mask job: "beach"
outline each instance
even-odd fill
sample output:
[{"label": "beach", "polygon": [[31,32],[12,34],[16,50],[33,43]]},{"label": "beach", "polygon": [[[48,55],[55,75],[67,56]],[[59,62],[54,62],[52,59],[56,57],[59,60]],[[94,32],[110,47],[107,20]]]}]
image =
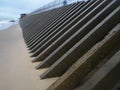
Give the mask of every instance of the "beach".
[{"label": "beach", "polygon": [[45,90],[58,78],[52,78],[48,79],[40,80],[40,76],[46,69],[37,70],[36,71],[35,66],[39,64],[37,63],[33,63],[30,61],[34,58],[31,58],[29,52],[25,43],[22,35],[22,31],[19,25],[17,24],[14,25],[4,30],[0,30],[0,90]]}]

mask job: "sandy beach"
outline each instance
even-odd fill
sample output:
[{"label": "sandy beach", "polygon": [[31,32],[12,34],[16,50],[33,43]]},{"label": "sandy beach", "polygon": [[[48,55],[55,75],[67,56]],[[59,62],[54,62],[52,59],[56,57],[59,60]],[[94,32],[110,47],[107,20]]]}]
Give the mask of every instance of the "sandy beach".
[{"label": "sandy beach", "polygon": [[52,78],[48,79],[40,80],[39,76],[45,71],[45,69],[39,70],[35,70],[35,66],[39,63],[31,63],[31,60],[34,58],[30,58],[30,54],[29,54],[27,49],[22,35],[22,31],[19,25],[17,24],[16,24],[5,30],[1,30],[0,33],[0,90],[45,90],[58,78]]}]

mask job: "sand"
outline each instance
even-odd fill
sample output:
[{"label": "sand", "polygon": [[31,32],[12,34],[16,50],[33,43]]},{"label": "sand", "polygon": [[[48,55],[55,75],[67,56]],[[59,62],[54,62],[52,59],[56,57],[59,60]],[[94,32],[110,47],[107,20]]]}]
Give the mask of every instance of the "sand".
[{"label": "sand", "polygon": [[27,49],[22,35],[22,31],[19,25],[17,24],[16,24],[5,30],[0,31],[0,90],[46,90],[46,88],[47,88],[58,78],[53,78],[41,80],[39,76],[47,69],[37,70],[35,68],[35,66],[39,63],[31,63],[31,60],[34,58],[30,58],[30,54],[29,54]]}]

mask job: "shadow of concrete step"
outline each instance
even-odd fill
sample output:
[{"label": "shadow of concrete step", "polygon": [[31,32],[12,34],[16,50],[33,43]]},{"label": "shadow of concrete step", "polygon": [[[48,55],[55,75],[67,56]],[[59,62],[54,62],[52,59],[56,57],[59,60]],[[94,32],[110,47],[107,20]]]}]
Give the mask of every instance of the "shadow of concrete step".
[{"label": "shadow of concrete step", "polygon": [[[56,76],[60,76],[75,62],[84,54],[93,46],[97,43],[102,39],[103,39],[106,34],[117,24],[120,22],[120,16],[119,18],[120,12],[120,7],[117,8],[108,16],[99,24],[90,32],[83,38],[77,43],[66,53],[53,64],[43,75],[41,75],[42,80],[44,78],[54,77]],[[115,23],[110,23],[113,22]]]},{"label": "shadow of concrete step", "polygon": [[[73,15],[68,18],[66,18],[70,15],[67,15],[65,19],[67,19],[63,22],[62,23],[60,22],[62,21],[58,21],[61,23],[61,24],[57,26],[57,28],[55,25],[55,28],[53,28],[50,30],[47,31],[50,32],[52,30],[52,32],[47,36],[46,37],[44,36],[38,40],[38,45],[36,45],[33,49],[31,46],[32,50],[30,51],[34,51],[33,52],[37,50],[38,52],[37,48],[38,50],[41,46],[42,47],[43,44],[47,41],[48,41],[49,38],[50,40],[50,36],[53,37],[53,35],[54,35],[59,32],[61,31],[62,32],[58,34],[60,35],[55,38],[56,40],[57,38],[58,37],[68,30],[70,27],[83,17],[85,15],[82,15],[82,12],[87,8],[89,7],[86,7],[92,4],[92,2],[86,2],[88,3],[83,3],[82,5],[77,8],[78,9],[80,10],[75,11],[77,10],[72,11],[74,12],[74,15]],[[63,27],[67,27],[65,26],[69,24],[69,27],[67,26],[68,27],[66,28]],[[73,23],[73,19],[75,18],[77,18],[77,20],[75,19]],[[45,37],[45,39],[42,38]],[[52,40],[51,44],[53,42]],[[72,20],[72,24],[71,22]],[[49,44],[50,46],[50,43]]]},{"label": "shadow of concrete step", "polygon": [[[41,63],[36,67],[37,69],[41,68],[45,68],[50,66],[55,62],[63,55],[71,48],[73,47],[71,46],[74,46],[81,38],[83,34],[79,34],[78,32],[78,36],[77,34],[73,39],[69,39],[67,40],[60,46],[54,51]],[[101,13],[100,16],[103,17],[102,15],[105,15],[103,12],[101,16]],[[106,17],[108,15],[110,14],[106,14]],[[85,31],[84,29],[83,32]],[[88,29],[90,29],[89,27]],[[111,10],[110,9],[110,11],[111,11]],[[98,14],[99,14],[99,13],[98,12]],[[100,18],[100,17],[99,16],[99,18]],[[91,25],[90,24],[90,26],[91,26]],[[71,37],[72,37],[72,36],[71,35]]]},{"label": "shadow of concrete step", "polygon": [[[63,15],[62,17],[63,18],[61,18],[54,23],[56,24],[53,24],[53,27],[49,27],[46,31],[45,29],[46,33],[44,32],[45,33],[43,36],[43,33],[38,36],[40,37],[37,37],[38,42],[37,40],[36,44],[42,41],[41,40],[43,41],[44,38],[49,37],[47,36],[53,33],[53,31],[58,31],[68,24],[68,23],[81,13],[81,12],[85,10],[85,6],[90,5],[88,4],[92,4],[92,2],[86,2],[81,5],[77,6],[70,10],[69,9],[69,13],[65,13],[64,17]],[[33,45],[30,47],[32,48]],[[84,10],[83,8],[84,6]],[[71,14],[70,12],[71,10]],[[34,42],[35,42],[34,40],[33,44]],[[77,7],[77,8],[76,9],[76,7]]]},{"label": "shadow of concrete step", "polygon": [[[46,21],[45,25],[41,25],[45,27],[40,28],[42,27],[38,25],[39,26],[38,29],[39,32],[36,34],[31,36],[35,36],[31,39],[30,40],[29,38],[29,43],[27,41],[28,44],[32,42],[30,41],[33,40],[32,41],[36,38],[34,37],[38,37],[41,36],[43,32],[45,32],[49,27],[49,29],[54,26],[55,26],[55,24],[60,22],[60,20],[62,20],[64,15],[71,11],[79,5],[79,3],[75,3],[77,4],[70,5],[69,7],[67,6],[63,8],[59,9],[61,10],[56,12],[58,12],[58,14],[54,13],[51,13],[52,17],[52,18],[49,19],[53,21],[44,20]],[[41,19],[38,24],[40,23],[41,24],[42,23]],[[48,16],[49,16],[49,15],[48,14]],[[49,22],[49,23],[48,24],[48,22]]]},{"label": "shadow of concrete step", "polygon": [[[111,50],[113,50],[120,41],[120,24],[119,24],[114,28],[113,28],[105,38],[101,41],[95,45],[76,62],[58,79],[55,83],[50,86],[47,90],[73,90],[80,82],[88,73],[92,71],[95,66],[101,62],[102,62],[103,58],[111,52]],[[119,63],[120,65],[119,59],[115,59],[118,61],[114,62],[114,64],[110,67],[114,66],[113,67],[117,65]],[[109,70],[113,69],[111,68],[107,69]],[[97,80],[101,80],[100,78]],[[108,73],[108,71],[105,72]],[[94,80],[93,84],[95,82]],[[85,85],[84,83],[83,85]],[[83,88],[82,90],[84,90]]]},{"label": "shadow of concrete step", "polygon": [[84,85],[79,88],[75,89],[78,90],[110,90],[118,81],[119,79],[120,81],[120,51],[118,51],[107,63],[100,68],[100,70],[99,70],[95,73],[96,74],[92,76]]},{"label": "shadow of concrete step", "polygon": [[[80,37],[78,38],[81,38],[85,35],[93,28],[103,19],[104,19],[106,15],[112,11],[108,10],[108,12],[100,11],[102,12],[98,13],[98,12],[103,8],[99,6],[103,6],[104,8],[104,4],[103,3],[105,2],[102,3],[95,8],[89,13],[84,17],[67,31],[54,42],[51,44],[49,44],[49,47],[44,45],[46,47],[47,47],[44,51],[40,53],[36,59],[37,60],[32,60],[35,61],[39,61],[44,59],[56,49],[65,41],[73,35],[74,35],[75,32],[75,35],[77,31],[77,33]],[[95,14],[96,16],[94,17],[93,17]],[[96,15],[97,12],[98,14]],[[78,34],[81,33],[80,35]],[[37,53],[38,54],[40,51]],[[101,17],[98,17],[99,16]]]},{"label": "shadow of concrete step", "polygon": [[51,23],[51,26],[48,25],[47,27],[42,30],[44,32],[39,33],[32,38],[33,39],[28,42],[30,43],[28,43],[30,48],[32,49],[32,47],[33,47],[39,43],[40,41],[41,43],[41,39],[42,40],[48,36],[50,34],[54,32],[52,31],[55,31],[58,27],[63,26],[63,23],[67,21],[70,17],[74,16],[74,14],[76,14],[80,8],[82,8],[84,5],[84,3],[80,3],[80,4],[77,5],[77,4],[74,6],[73,6],[68,10],[63,13],[63,15],[58,15],[59,17]]}]

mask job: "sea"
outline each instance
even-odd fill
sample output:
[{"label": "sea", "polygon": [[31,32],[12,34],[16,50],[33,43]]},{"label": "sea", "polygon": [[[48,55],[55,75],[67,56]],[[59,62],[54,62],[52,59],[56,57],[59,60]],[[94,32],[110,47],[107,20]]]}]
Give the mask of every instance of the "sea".
[{"label": "sea", "polygon": [[0,21],[0,30],[4,30],[15,24],[17,22],[11,22],[7,20],[4,20]]}]

